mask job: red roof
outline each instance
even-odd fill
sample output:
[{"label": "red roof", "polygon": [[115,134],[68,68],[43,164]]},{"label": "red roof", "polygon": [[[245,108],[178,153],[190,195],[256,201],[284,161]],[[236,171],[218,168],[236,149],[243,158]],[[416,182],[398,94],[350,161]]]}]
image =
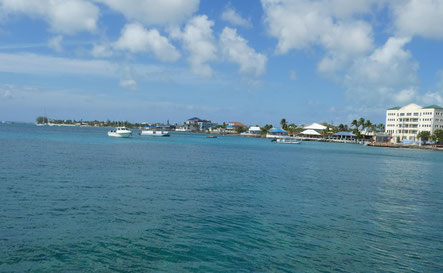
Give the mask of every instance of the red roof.
[{"label": "red roof", "polygon": [[229,122],[229,125],[233,126],[246,127],[246,125],[242,124],[244,123],[238,122]]}]

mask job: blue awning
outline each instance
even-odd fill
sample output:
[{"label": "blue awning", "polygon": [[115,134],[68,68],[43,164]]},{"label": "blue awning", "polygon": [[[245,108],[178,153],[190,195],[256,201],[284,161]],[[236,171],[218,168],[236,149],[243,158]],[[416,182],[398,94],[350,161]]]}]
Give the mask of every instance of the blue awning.
[{"label": "blue awning", "polygon": [[273,129],[272,129],[268,132],[273,133],[286,133],[288,132],[280,128],[275,128]]},{"label": "blue awning", "polygon": [[350,132],[339,132],[337,133],[332,134],[335,136],[344,136],[355,137],[356,135]]}]

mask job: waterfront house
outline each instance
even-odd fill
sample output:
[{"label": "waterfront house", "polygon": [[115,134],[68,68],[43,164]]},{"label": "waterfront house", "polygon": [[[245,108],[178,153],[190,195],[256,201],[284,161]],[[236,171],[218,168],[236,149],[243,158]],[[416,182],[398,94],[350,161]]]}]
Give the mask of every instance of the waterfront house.
[{"label": "waterfront house", "polygon": [[322,135],[320,133],[315,130],[311,129],[307,129],[309,130],[305,130],[302,132],[300,134],[305,136],[309,138],[318,138]]},{"label": "waterfront house", "polygon": [[247,126],[240,122],[229,122],[227,126],[226,127],[227,132],[235,132],[236,128],[241,127],[245,127]]},{"label": "waterfront house", "polygon": [[312,124],[304,126],[303,129],[308,130],[312,130],[319,131],[326,130],[327,128],[327,127],[318,123],[312,123]]},{"label": "waterfront house", "polygon": [[213,123],[209,120],[204,120],[197,117],[194,117],[187,120],[186,121],[184,125],[180,129],[180,131],[207,131],[212,127],[218,124],[214,123]]},{"label": "waterfront house", "polygon": [[261,132],[261,128],[257,126],[252,126],[248,129],[248,133],[251,135],[259,135]]},{"label": "waterfront house", "polygon": [[401,142],[413,142],[417,141],[417,136],[420,132],[427,131],[432,135],[436,129],[443,129],[443,107],[436,105],[431,105],[426,107],[422,107],[416,104],[411,103],[403,107],[394,107],[386,110],[386,121],[385,132],[392,135],[392,142],[398,143]]},{"label": "waterfront house", "polygon": [[350,132],[340,132],[332,134],[332,139],[343,141],[353,141],[357,139],[357,135],[354,134]]}]

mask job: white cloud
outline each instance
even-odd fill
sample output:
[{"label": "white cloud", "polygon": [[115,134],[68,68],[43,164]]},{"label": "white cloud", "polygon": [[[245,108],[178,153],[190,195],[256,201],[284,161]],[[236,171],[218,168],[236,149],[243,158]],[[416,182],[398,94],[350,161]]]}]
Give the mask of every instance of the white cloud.
[{"label": "white cloud", "polygon": [[0,71],[3,72],[17,73],[36,74],[46,74],[55,75],[64,74],[85,75],[108,76],[115,76],[118,69],[118,66],[106,61],[98,60],[85,60],[64,58],[47,56],[28,53],[20,53],[16,54],[0,53]]},{"label": "white cloud", "polygon": [[400,105],[405,105],[407,104],[415,101],[417,96],[417,92],[415,89],[411,88],[407,89],[406,89],[399,91],[400,92],[394,94],[393,97],[394,102]]},{"label": "white cloud", "polygon": [[402,0],[400,1],[393,1],[390,5],[393,11],[394,17],[394,22],[398,35],[414,36],[417,35],[425,38],[438,39],[443,39],[443,33],[442,29],[443,23],[443,1],[439,0]]},{"label": "white cloud", "polygon": [[[365,54],[373,49],[372,27],[366,22],[353,18],[354,13],[367,12],[372,6],[372,4],[363,5],[363,8],[357,5],[351,5],[348,8],[343,1],[335,0],[337,1],[327,0],[317,1],[297,0],[293,1],[279,0],[261,0],[265,15],[265,22],[268,28],[268,33],[278,40],[276,52],[280,54],[284,54],[294,49],[310,49],[314,46],[320,46],[326,51],[326,55],[320,63],[318,67],[319,71],[324,72],[333,72],[343,68],[354,58]],[[339,10],[338,7],[346,7]]]},{"label": "white cloud", "polygon": [[160,33],[155,29],[146,30],[143,26],[139,24],[134,23],[126,25],[122,31],[121,36],[118,41],[114,43],[115,48],[122,50],[127,50],[133,53],[144,52],[152,52],[159,60],[163,61],[174,62],[180,58],[180,54],[177,50],[169,41],[166,37],[160,35]]},{"label": "white cloud", "polygon": [[59,35],[54,37],[50,39],[49,39],[48,43],[48,47],[49,47],[57,52],[62,52],[63,50],[62,42],[63,38],[63,36],[61,35]]},{"label": "white cloud", "polygon": [[97,27],[97,23],[99,15],[99,9],[92,3],[82,0],[34,0],[30,1],[26,0],[0,0],[1,9],[4,14],[25,14],[34,17],[41,17],[49,23],[51,31],[58,33],[71,34],[82,31],[94,32]]},{"label": "white cloud", "polygon": [[428,92],[421,96],[420,97],[422,102],[427,105],[436,104],[440,106],[443,106],[443,91],[439,91],[441,92]]},{"label": "white cloud", "polygon": [[249,28],[252,27],[252,22],[251,24],[250,20],[247,20],[241,17],[241,15],[236,12],[232,7],[228,6],[227,6],[223,12],[221,16],[222,20],[228,22],[233,25],[245,27]]},{"label": "white cloud", "polygon": [[264,55],[256,52],[253,48],[249,47],[246,40],[237,34],[236,29],[225,27],[222,32],[220,36],[220,41],[223,53],[226,58],[230,61],[239,64],[241,73],[249,73],[254,74],[257,76],[261,75],[265,72],[266,68],[267,57]]},{"label": "white cloud", "polygon": [[[344,84],[347,89],[348,97],[355,101],[359,101],[366,104],[371,104],[410,101],[415,95],[415,86],[418,81],[417,73],[418,69],[418,63],[412,59],[411,53],[403,48],[410,40],[410,38],[406,38],[390,37],[382,47],[376,49],[371,55],[355,60],[346,75],[344,80]],[[397,94],[397,90],[401,90]]]},{"label": "white cloud", "polygon": [[114,10],[122,13],[128,20],[136,20],[147,25],[158,24],[156,25],[178,24],[183,22],[190,17],[198,10],[199,4],[199,0],[95,0],[105,4]]},{"label": "white cloud", "polygon": [[102,58],[109,57],[113,55],[113,51],[110,45],[106,43],[102,43],[104,44],[94,44],[92,49],[91,51],[91,55],[96,58]]},{"label": "white cloud", "polygon": [[133,79],[127,79],[123,80],[120,80],[119,84],[121,87],[134,90],[137,89],[137,82]]},{"label": "white cloud", "polygon": [[216,54],[217,50],[212,28],[214,22],[208,19],[207,15],[200,15],[192,18],[186,25],[183,31],[176,29],[172,30],[171,37],[181,40],[185,49],[189,52],[189,56],[188,60],[194,73],[203,76],[212,76],[212,68],[206,63],[216,59]]}]

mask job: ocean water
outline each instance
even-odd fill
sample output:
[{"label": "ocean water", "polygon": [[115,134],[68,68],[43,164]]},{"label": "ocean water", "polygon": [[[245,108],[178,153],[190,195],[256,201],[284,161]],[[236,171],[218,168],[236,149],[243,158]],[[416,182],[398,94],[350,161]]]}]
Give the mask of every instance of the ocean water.
[{"label": "ocean water", "polygon": [[397,272],[443,272],[443,156],[442,152],[378,148],[352,144],[305,142],[299,145],[279,145],[264,139],[225,136],[209,140],[202,134],[173,133],[170,138],[154,138],[135,136],[131,139],[107,138],[106,128],[41,127],[17,125],[0,125],[0,272]]}]

